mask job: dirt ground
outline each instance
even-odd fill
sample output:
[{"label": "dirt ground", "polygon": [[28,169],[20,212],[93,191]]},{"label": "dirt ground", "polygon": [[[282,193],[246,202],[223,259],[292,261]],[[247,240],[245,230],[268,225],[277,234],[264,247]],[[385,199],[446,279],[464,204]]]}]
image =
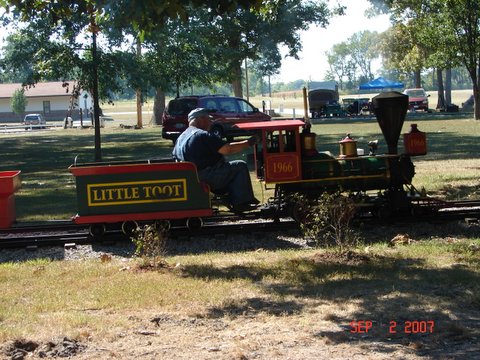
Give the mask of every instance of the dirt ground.
[{"label": "dirt ground", "polygon": [[38,344],[18,341],[17,344],[5,344],[3,354],[5,359],[58,358],[89,359],[227,359],[241,360],[254,359],[445,359],[480,359],[480,347],[478,343],[478,332],[475,337],[468,334],[406,334],[400,331],[395,335],[389,334],[389,324],[383,324],[372,319],[372,327],[368,333],[352,333],[352,326],[347,322],[342,320],[349,311],[342,304],[338,304],[338,319],[330,315],[325,320],[321,304],[309,315],[296,315],[263,313],[259,315],[249,314],[251,307],[268,307],[259,298],[237,311],[245,313],[234,317],[202,318],[176,316],[169,314],[125,314],[131,322],[131,328],[127,330],[119,330],[114,337],[107,339],[94,339],[86,337],[80,340],[58,339],[48,343]]},{"label": "dirt ground", "polygon": [[[9,360],[70,358],[75,360],[98,359],[192,359],[199,360],[214,359],[237,360],[262,359],[432,359],[480,359],[480,310],[475,302],[468,299],[469,286],[432,283],[424,280],[451,271],[461,274],[463,270],[461,262],[449,268],[440,268],[431,273],[429,269],[422,272],[409,266],[407,259],[398,263],[401,268],[396,276],[404,276],[409,279],[404,289],[391,289],[391,285],[377,289],[342,283],[343,293],[334,286],[327,290],[315,289],[321,293],[312,293],[308,286],[301,289],[275,289],[277,294],[289,294],[265,297],[251,296],[225,303],[220,307],[202,307],[161,313],[130,311],[123,313],[91,309],[88,314],[103,319],[113,316],[126,320],[127,327],[108,329],[106,337],[100,338],[87,332],[81,332],[73,339],[59,336],[49,341],[37,342],[30,339],[21,339],[0,345],[0,358]],[[342,253],[319,253],[308,259],[314,263],[356,267],[370,263],[376,255],[347,251]],[[258,279],[258,286],[264,285]]]}]

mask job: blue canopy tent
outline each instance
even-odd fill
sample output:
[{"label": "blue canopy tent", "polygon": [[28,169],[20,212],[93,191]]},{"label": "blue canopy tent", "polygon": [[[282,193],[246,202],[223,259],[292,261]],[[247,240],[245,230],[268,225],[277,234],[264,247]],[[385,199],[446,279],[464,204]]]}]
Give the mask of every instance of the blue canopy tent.
[{"label": "blue canopy tent", "polygon": [[399,82],[393,81],[388,80],[382,77],[373,80],[367,83],[363,84],[362,83],[359,87],[360,90],[375,90],[389,88],[387,89],[396,88],[403,88],[404,84]]}]

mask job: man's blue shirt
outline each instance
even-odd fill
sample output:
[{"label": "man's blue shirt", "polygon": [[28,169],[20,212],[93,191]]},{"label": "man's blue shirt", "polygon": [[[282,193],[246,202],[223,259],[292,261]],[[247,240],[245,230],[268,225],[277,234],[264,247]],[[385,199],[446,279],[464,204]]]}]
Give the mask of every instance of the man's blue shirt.
[{"label": "man's blue shirt", "polygon": [[197,167],[199,171],[214,165],[224,158],[218,151],[221,147],[225,145],[225,142],[217,136],[203,130],[191,126],[181,134],[177,140],[172,154],[177,160],[193,162]]}]

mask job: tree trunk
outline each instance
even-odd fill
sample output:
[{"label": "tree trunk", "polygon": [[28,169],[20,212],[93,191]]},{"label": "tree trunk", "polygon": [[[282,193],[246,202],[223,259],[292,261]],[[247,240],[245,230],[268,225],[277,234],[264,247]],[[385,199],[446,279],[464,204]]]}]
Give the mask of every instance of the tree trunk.
[{"label": "tree trunk", "polygon": [[271,77],[269,74],[268,79],[268,85],[269,97],[272,97],[271,82]]},{"label": "tree trunk", "polygon": [[165,107],[165,95],[164,91],[160,88],[157,88],[156,91],[154,100],[153,113],[152,119],[150,121],[151,124],[157,125],[161,125],[162,121],[162,115],[164,111]]},{"label": "tree trunk", "polygon": [[480,120],[480,67],[479,60],[476,56],[472,61],[465,61],[464,63],[467,70],[471,79],[473,87],[474,111],[474,120]]},{"label": "tree trunk", "polygon": [[248,102],[249,100],[249,87],[248,70],[247,59],[245,59],[245,74],[246,94],[246,98]]},{"label": "tree trunk", "polygon": [[420,69],[416,69],[414,73],[415,85],[416,88],[420,88],[421,86],[421,78]]},{"label": "tree trunk", "polygon": [[452,72],[451,68],[447,68],[446,70],[445,77],[445,102],[447,107],[451,105],[452,105],[451,95],[452,87]]},{"label": "tree trunk", "polygon": [[[141,128],[143,127],[142,108],[142,102],[143,104],[142,97],[142,93],[141,89],[136,89],[136,100],[137,120],[137,128]],[[140,38],[137,38],[136,48],[136,52],[137,58],[141,59],[141,43]]]},{"label": "tree trunk", "polygon": [[234,74],[234,79],[232,82],[232,87],[234,94],[234,96],[242,98],[243,97],[242,80],[242,75],[241,64],[238,62],[233,65],[234,66],[233,70]]},{"label": "tree trunk", "polygon": [[474,112],[475,120],[480,120],[480,65],[477,65],[477,70],[475,78],[471,80],[473,80],[473,85],[474,105]]},{"label": "tree trunk", "polygon": [[443,82],[443,76],[442,69],[437,69],[437,79],[438,99],[436,109],[441,111],[445,111],[446,108],[445,105],[444,87]]},{"label": "tree trunk", "polygon": [[142,106],[142,93],[140,89],[137,89],[136,92],[136,102],[137,122],[137,128],[139,128],[139,129],[143,127]]},{"label": "tree trunk", "polygon": [[475,64],[475,65],[471,67],[467,67],[467,69],[471,78],[473,86],[474,111],[474,119],[476,120],[480,120],[480,65]]},{"label": "tree trunk", "polygon": [[474,116],[475,120],[480,120],[480,90],[479,92],[480,85],[479,83],[480,81],[477,80],[473,87],[474,105]]}]

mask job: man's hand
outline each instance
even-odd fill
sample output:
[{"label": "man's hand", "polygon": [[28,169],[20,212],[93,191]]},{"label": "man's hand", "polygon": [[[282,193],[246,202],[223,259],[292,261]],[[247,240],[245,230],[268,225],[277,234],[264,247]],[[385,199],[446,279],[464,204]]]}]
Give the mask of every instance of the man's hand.
[{"label": "man's hand", "polygon": [[247,140],[243,140],[236,142],[227,143],[221,147],[217,152],[223,155],[228,155],[237,153],[246,149],[245,145],[247,144],[250,147],[257,143],[257,138],[256,136],[252,136]]}]

